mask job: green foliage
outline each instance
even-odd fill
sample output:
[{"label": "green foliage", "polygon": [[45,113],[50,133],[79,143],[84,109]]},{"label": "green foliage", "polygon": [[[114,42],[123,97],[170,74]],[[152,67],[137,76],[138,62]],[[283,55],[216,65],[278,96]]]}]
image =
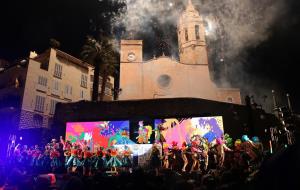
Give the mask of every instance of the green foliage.
[{"label": "green foliage", "polygon": [[59,41],[53,38],[52,37],[49,41],[50,47],[56,49],[58,49],[60,46],[61,45]]},{"label": "green foliage", "polygon": [[103,100],[104,96],[105,89],[106,83],[109,79],[109,76],[114,75],[116,71],[116,69],[118,65],[118,55],[116,51],[114,50],[111,39],[105,36],[101,35],[100,40],[96,40],[94,37],[90,36],[87,37],[86,42],[83,47],[82,50],[81,55],[84,61],[88,62],[90,64],[95,66],[94,75],[93,96],[92,100],[97,102],[98,98],[99,76],[101,76],[103,80],[102,79],[101,89],[100,100]]},{"label": "green foliage", "polygon": [[83,131],[79,137],[79,140],[83,140],[84,138],[85,133]]},{"label": "green foliage", "polygon": [[99,35],[99,31],[102,35],[110,35],[116,30],[113,25],[114,22],[116,18],[123,14],[127,11],[126,2],[126,0],[104,0],[100,1],[95,1],[93,7],[94,5],[93,9],[96,9],[95,14],[93,14],[90,20],[90,25],[91,23],[90,29],[94,34],[95,36]]},{"label": "green foliage", "polygon": [[69,136],[70,142],[74,143],[75,142],[77,141],[77,137],[73,136]]},{"label": "green foliage", "polygon": [[226,142],[226,146],[230,148],[234,147],[233,146],[233,140],[230,136],[229,134],[225,133],[224,138]]}]

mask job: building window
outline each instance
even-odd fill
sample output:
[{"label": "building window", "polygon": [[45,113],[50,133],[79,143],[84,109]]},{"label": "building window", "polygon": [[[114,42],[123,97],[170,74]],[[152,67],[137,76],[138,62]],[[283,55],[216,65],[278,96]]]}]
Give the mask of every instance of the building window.
[{"label": "building window", "polygon": [[49,64],[49,60],[43,60],[40,65],[40,69],[48,71]]},{"label": "building window", "polygon": [[38,79],[38,84],[45,87],[47,86],[47,78],[45,77],[39,76]]},{"label": "building window", "polygon": [[189,40],[188,35],[188,30],[189,29],[185,28],[185,40],[188,41]]},{"label": "building window", "polygon": [[51,99],[50,104],[50,112],[48,112],[52,115],[55,113],[56,105],[58,102],[58,101]]},{"label": "building window", "polygon": [[43,125],[43,116],[42,116],[38,114],[34,114],[33,117],[33,126],[39,128],[41,128]]},{"label": "building window", "polygon": [[64,94],[67,96],[71,96],[72,94],[72,86],[68,85],[65,86],[65,90]]},{"label": "building window", "polygon": [[87,88],[87,75],[83,74],[81,76],[81,87]]},{"label": "building window", "polygon": [[35,111],[41,112],[45,112],[44,111],[45,97],[43,97],[38,95],[36,96],[35,107]]},{"label": "building window", "polygon": [[54,76],[61,79],[62,77],[62,65],[60,65],[56,63],[55,66],[54,72]]},{"label": "building window", "polygon": [[84,99],[85,95],[84,97],[84,91],[82,90],[80,90],[80,99]]},{"label": "building window", "polygon": [[57,80],[53,81],[53,85],[52,94],[56,95],[60,95],[59,92],[60,88],[60,84],[59,81],[55,81]]},{"label": "building window", "polygon": [[196,39],[199,40],[200,38],[200,30],[199,25],[196,25],[195,27],[195,31]]}]

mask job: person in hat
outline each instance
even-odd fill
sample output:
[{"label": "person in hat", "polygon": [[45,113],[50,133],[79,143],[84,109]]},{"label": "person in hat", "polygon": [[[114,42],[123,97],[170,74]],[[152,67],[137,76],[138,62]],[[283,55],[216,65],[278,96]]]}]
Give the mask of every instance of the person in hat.
[{"label": "person in hat", "polygon": [[50,153],[51,165],[50,163],[52,170],[52,172],[55,172],[61,165],[60,159],[59,159],[60,157],[59,146],[56,142],[55,145],[51,148]]},{"label": "person in hat", "polygon": [[257,156],[253,150],[254,150],[255,146],[254,144],[247,135],[243,135],[241,139],[242,141],[241,147],[242,157],[244,161],[245,165],[245,169],[249,171],[250,171],[250,163],[254,161],[255,160]]},{"label": "person in hat", "polygon": [[32,165],[33,169],[37,169],[35,168],[39,167],[39,160],[41,153],[41,152],[38,145],[35,145],[34,149],[32,151],[32,156],[31,167]]}]

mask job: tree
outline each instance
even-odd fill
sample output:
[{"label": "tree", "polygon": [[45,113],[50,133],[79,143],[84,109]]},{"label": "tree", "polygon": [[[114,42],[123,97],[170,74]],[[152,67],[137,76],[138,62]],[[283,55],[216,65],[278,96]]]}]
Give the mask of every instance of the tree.
[{"label": "tree", "polygon": [[113,75],[115,73],[117,64],[117,54],[114,50],[110,40],[109,38],[104,36],[100,36],[100,41],[98,41],[94,38],[90,36],[88,36],[85,44],[82,49],[81,55],[84,61],[85,61],[94,66],[94,73],[92,99],[92,101],[98,101],[99,83],[99,76],[103,77],[102,78],[100,96],[100,101],[103,101],[105,93],[105,89],[108,79],[109,81],[109,76]]},{"label": "tree", "polygon": [[49,41],[50,47],[56,49],[58,49],[60,46],[61,45],[59,41],[53,38],[52,37]]}]

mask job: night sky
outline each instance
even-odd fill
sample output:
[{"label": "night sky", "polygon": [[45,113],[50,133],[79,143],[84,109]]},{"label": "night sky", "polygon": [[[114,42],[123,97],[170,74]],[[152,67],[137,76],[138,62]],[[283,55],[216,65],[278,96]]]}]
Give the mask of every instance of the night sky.
[{"label": "night sky", "polygon": [[[1,1],[0,5],[1,9],[0,14],[0,59],[5,59],[11,61],[28,56],[30,50],[34,50],[40,53],[49,47],[49,39],[54,38],[61,42],[61,50],[78,57],[86,35],[91,33],[91,28],[90,19],[99,13],[99,8],[96,0],[33,0],[22,1],[18,0],[12,0],[8,1]],[[281,95],[288,91],[291,95],[291,99],[294,107],[299,113],[300,109],[300,102],[299,98],[300,94],[297,81],[300,74],[297,68],[300,63],[300,54],[298,46],[300,45],[300,0],[286,0],[287,7],[282,15],[274,25],[270,26],[271,35],[265,41],[254,47],[246,49],[247,53],[246,60],[248,62],[246,72],[254,77],[262,77],[274,82],[282,87]],[[151,38],[145,38],[146,47],[145,51],[151,51],[155,45],[151,45]],[[176,36],[176,30],[174,32]]]}]

